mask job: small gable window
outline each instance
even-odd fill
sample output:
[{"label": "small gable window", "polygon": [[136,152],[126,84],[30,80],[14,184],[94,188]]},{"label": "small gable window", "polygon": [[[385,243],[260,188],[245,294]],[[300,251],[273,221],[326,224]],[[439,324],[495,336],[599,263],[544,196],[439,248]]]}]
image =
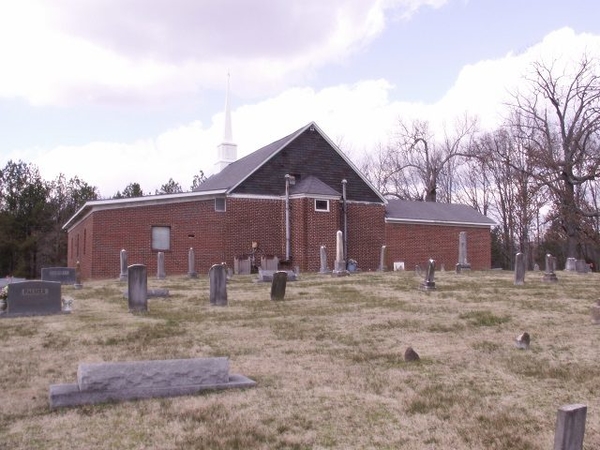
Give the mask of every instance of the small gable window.
[{"label": "small gable window", "polygon": [[325,212],[329,212],[329,200],[323,200],[315,199],[314,206],[315,204],[315,211]]},{"label": "small gable window", "polygon": [[169,226],[152,226],[152,250],[161,251],[170,250],[170,232],[171,230]]},{"label": "small gable window", "polygon": [[215,198],[214,205],[215,211],[218,212],[225,212],[226,210],[226,199],[224,198]]}]

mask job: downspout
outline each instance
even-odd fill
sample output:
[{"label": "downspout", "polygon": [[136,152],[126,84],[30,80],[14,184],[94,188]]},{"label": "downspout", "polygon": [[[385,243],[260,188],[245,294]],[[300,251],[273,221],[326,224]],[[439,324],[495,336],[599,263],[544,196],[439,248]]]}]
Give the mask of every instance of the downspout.
[{"label": "downspout", "polygon": [[289,194],[290,178],[291,178],[290,174],[285,174],[285,210],[286,232],[286,258],[285,256],[286,261],[290,261],[291,255],[291,241],[290,218],[290,207]]},{"label": "downspout", "polygon": [[342,203],[343,213],[343,241],[344,259],[347,265],[348,257],[348,238],[347,234],[348,230],[347,204],[347,200],[346,191],[347,179],[342,179],[342,197],[343,205]]}]

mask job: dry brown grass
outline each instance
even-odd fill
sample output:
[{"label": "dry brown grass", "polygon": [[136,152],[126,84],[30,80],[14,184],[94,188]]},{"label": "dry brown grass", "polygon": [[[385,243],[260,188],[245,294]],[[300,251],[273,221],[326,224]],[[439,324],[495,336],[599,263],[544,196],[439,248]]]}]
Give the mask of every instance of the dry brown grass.
[{"label": "dry brown grass", "polygon": [[[559,284],[543,284],[541,273],[528,273],[525,286],[514,286],[511,272],[437,273],[437,291],[424,292],[417,289],[420,280],[411,272],[354,274],[346,279],[304,274],[299,282],[288,283],[285,302],[270,302],[270,285],[254,283],[251,277],[236,277],[228,284],[229,307],[209,307],[207,279],[172,278],[160,281],[149,278],[149,287],[169,288],[170,299],[150,299],[148,315],[130,315],[123,295],[126,285],[117,281],[89,282],[79,291],[63,286],[63,295],[75,298],[72,315],[0,319],[0,449],[191,449],[317,449],[321,448],[442,449],[552,449],[557,407],[568,403],[588,404],[585,449],[600,449],[598,334],[600,327],[590,324],[590,307],[598,297],[600,274],[581,275],[559,272]],[[259,382],[257,388],[207,393],[195,396],[90,406],[50,411],[47,397],[50,384],[75,382],[78,363],[83,362],[204,357],[229,356],[232,373],[241,373]],[[533,336],[530,351],[515,349],[514,338],[524,330]],[[402,353],[410,345],[421,355],[421,362],[405,363]]]}]

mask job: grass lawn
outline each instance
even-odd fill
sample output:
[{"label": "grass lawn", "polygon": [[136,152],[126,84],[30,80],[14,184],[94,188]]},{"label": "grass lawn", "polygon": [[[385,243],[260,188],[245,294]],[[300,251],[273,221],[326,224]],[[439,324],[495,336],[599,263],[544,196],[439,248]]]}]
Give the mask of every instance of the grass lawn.
[{"label": "grass lawn", "polygon": [[[299,281],[288,283],[285,302],[271,302],[269,283],[255,283],[252,276],[235,276],[228,284],[229,307],[210,307],[207,275],[196,280],[181,276],[159,280],[149,277],[148,288],[169,288],[170,298],[150,298],[148,314],[130,314],[123,294],[127,284],[116,280],[86,282],[82,291],[63,285],[63,295],[74,299],[71,315],[0,319],[0,449],[352,449],[552,449],[557,409],[564,404],[582,403],[588,406],[584,449],[600,449],[600,325],[591,324],[590,308],[599,297],[600,275],[557,272],[558,284],[542,283],[542,273],[527,272],[525,286],[514,286],[511,271],[436,273],[436,291],[419,291],[420,280],[413,272],[357,273],[341,278],[304,273]],[[242,374],[258,382],[257,388],[204,393],[199,395],[49,410],[48,385],[75,382],[78,363],[224,356],[230,357],[230,372]],[[532,336],[530,350],[517,350],[514,339],[525,330]],[[409,345],[422,357],[419,362],[405,362],[402,355]]]}]

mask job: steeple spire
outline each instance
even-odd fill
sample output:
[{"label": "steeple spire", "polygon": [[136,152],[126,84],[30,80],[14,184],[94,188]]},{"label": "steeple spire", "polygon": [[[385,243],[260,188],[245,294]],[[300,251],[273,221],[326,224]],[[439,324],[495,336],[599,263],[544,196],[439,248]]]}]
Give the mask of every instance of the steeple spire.
[{"label": "steeple spire", "polygon": [[218,159],[216,165],[216,171],[219,172],[237,159],[237,145],[233,143],[232,133],[231,116],[229,95],[230,93],[230,75],[228,72],[227,77],[227,83],[225,105],[225,114],[224,131],[223,142],[218,147]]},{"label": "steeple spire", "polygon": [[230,75],[228,72],[227,77],[227,84],[225,104],[225,122],[223,142],[226,143],[233,143],[232,134],[231,116],[229,99],[230,93]]}]

